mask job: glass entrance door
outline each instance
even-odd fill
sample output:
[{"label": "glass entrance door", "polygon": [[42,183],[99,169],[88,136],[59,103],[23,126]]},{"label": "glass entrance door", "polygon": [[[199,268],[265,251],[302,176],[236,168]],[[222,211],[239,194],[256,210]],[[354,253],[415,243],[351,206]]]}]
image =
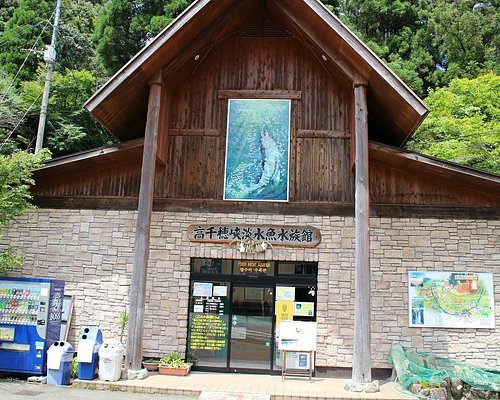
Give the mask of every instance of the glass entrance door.
[{"label": "glass entrance door", "polygon": [[273,290],[272,286],[255,286],[244,284],[233,284],[232,303],[231,329],[230,348],[230,371],[235,372],[242,370],[271,371],[271,360],[273,321],[274,314],[273,309]]}]

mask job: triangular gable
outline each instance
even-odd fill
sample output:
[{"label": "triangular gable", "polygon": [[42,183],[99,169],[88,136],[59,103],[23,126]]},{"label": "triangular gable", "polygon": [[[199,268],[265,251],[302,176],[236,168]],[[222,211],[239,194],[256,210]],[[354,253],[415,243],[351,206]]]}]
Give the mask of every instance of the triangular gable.
[{"label": "triangular gable", "polygon": [[318,52],[325,61],[333,64],[352,81],[368,83],[370,122],[371,129],[370,139],[393,145],[401,146],[419,125],[428,111],[419,98],[362,42],[318,0],[296,0],[292,1],[272,0],[197,0],[157,36],[119,71],[92,97],[87,101],[84,107],[117,137],[126,140],[143,136],[147,109],[148,81],[160,68],[166,73],[179,66],[182,61],[190,59],[192,55],[211,50],[211,45],[221,38],[235,33],[251,20],[264,12],[286,29],[290,30],[309,47]]}]

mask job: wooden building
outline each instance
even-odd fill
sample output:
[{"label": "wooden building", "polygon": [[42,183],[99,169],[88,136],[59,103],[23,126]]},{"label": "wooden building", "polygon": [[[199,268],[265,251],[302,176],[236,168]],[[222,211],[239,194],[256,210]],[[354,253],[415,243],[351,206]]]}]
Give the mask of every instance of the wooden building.
[{"label": "wooden building", "polygon": [[[64,277],[68,291],[77,298],[73,338],[82,324],[98,324],[109,335],[117,331],[107,307],[115,303],[131,307],[135,313],[128,334],[138,345],[131,353],[156,357],[172,350],[198,352],[198,368],[221,371],[271,371],[280,369],[281,361],[276,347],[276,309],[288,300],[305,307],[291,318],[317,322],[316,372],[342,370],[360,362],[361,380],[367,380],[366,368],[388,368],[387,355],[392,341],[493,366],[500,343],[499,327],[449,329],[445,327],[409,326],[408,273],[414,271],[492,273],[496,306],[492,311],[497,327],[500,321],[499,249],[500,177],[401,149],[428,112],[424,104],[381,60],[317,0],[198,0],[156,37],[88,101],[85,107],[122,143],[53,160],[35,172],[36,186],[32,189],[38,208],[6,233],[8,243],[23,249],[27,262],[22,274]],[[285,100],[289,108],[289,150],[285,201],[232,198],[227,197],[228,117],[232,100]],[[288,242],[280,246],[268,236],[270,247],[239,251],[244,237],[211,234],[211,229],[247,229],[317,229],[320,243]],[[214,313],[222,316],[217,323],[223,334],[211,333],[213,349],[192,333],[196,317]],[[260,148],[262,176],[271,150]],[[371,315],[356,322],[360,309]],[[211,240],[195,238],[196,228]],[[365,287],[354,287],[363,279]]]}]

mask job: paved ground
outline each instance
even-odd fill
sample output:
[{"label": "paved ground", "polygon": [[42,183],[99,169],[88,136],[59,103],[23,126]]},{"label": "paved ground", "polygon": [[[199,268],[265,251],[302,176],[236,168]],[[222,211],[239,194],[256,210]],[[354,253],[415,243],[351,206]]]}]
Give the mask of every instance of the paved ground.
[{"label": "paved ground", "polygon": [[5,400],[24,400],[28,399],[47,400],[122,400],[195,400],[196,397],[183,396],[177,395],[153,394],[126,392],[107,390],[99,390],[79,389],[69,386],[54,386],[43,384],[37,384],[29,383],[25,380],[8,378],[0,378],[0,399]]},{"label": "paved ground", "polygon": [[76,380],[68,387],[33,383],[29,383],[24,379],[14,379],[8,376],[0,377],[0,400],[23,400],[27,399],[44,400],[200,400],[338,400],[415,400],[414,396],[409,396],[398,391],[392,382],[382,381],[379,393],[355,393],[344,390],[345,379],[317,378],[310,380],[306,378],[290,379],[283,380],[281,376],[192,372],[184,377],[160,375],[153,373],[144,380],[122,380],[115,382]]}]

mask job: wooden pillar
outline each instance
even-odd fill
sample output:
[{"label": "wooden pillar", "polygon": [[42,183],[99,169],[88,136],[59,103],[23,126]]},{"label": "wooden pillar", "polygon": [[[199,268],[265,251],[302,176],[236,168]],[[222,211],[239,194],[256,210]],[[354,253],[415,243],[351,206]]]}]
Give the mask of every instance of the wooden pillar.
[{"label": "wooden pillar", "polygon": [[367,88],[366,84],[358,84],[354,83],[355,116],[355,221],[355,309],[353,365],[352,380],[357,383],[366,383],[371,382],[371,321],[370,312],[371,308],[370,293],[370,246],[369,229],[370,225],[369,216],[369,180],[368,153]]},{"label": "wooden pillar", "polygon": [[150,87],[143,153],[143,157],[135,237],[134,258],[130,291],[130,302],[126,356],[126,368],[132,370],[140,370],[142,360],[142,346],[146,283],[149,252],[150,229],[153,200],[155,171],[161,90],[161,71],[154,78],[150,83]]}]

